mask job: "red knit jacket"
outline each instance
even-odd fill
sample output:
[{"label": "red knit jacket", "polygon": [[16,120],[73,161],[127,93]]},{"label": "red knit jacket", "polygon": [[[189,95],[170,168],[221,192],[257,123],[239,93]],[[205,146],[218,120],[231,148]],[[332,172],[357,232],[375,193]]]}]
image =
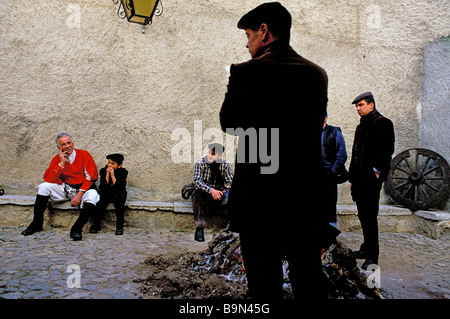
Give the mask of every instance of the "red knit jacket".
[{"label": "red knit jacket", "polygon": [[72,164],[66,163],[63,169],[59,166],[60,160],[59,155],[57,155],[52,159],[48,168],[45,172],[43,177],[46,182],[61,184],[64,183],[72,185],[80,185],[79,189],[87,191],[98,178],[98,173],[96,165],[92,157],[88,151],[77,149],[75,149],[76,155],[74,162]]}]

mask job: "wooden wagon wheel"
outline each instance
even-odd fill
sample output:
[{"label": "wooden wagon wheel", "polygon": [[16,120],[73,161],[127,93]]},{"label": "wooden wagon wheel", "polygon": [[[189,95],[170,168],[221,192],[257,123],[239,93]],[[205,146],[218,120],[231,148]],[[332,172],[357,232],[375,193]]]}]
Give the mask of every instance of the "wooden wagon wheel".
[{"label": "wooden wagon wheel", "polygon": [[391,163],[391,169],[385,184],[387,192],[394,201],[414,211],[419,210],[425,210],[437,205],[447,198],[450,191],[450,179],[449,175],[450,171],[448,164],[442,156],[430,150],[419,148],[405,150],[396,156]]}]

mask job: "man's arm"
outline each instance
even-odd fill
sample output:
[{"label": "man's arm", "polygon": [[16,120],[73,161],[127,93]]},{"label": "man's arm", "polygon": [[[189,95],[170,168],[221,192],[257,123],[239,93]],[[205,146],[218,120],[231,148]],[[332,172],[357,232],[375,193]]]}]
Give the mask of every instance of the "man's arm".
[{"label": "man's arm", "polygon": [[344,138],[340,130],[337,130],[336,135],[336,150],[337,148],[336,158],[335,162],[332,168],[333,173],[337,172],[344,167],[347,157],[346,147]]},{"label": "man's arm", "polygon": [[194,185],[197,189],[201,189],[206,192],[209,194],[212,188],[207,185],[206,184],[203,180],[203,172],[204,166],[202,162],[198,161],[195,163],[194,170]]},{"label": "man's arm", "polygon": [[63,182],[61,178],[60,177],[63,171],[63,165],[60,165],[60,159],[59,155],[54,157],[53,158],[43,176],[44,181],[51,183],[53,183],[62,184]]},{"label": "man's arm", "polygon": [[86,151],[84,152],[83,153],[83,164],[85,176],[85,178],[81,187],[80,186],[80,190],[88,191],[98,178],[98,171],[95,163],[91,155]]},{"label": "man's arm", "polygon": [[380,120],[377,132],[378,140],[377,138],[378,143],[377,152],[375,158],[373,170],[379,179],[380,175],[386,176],[389,172],[390,168],[390,162],[392,158],[392,154],[394,153],[395,145],[395,136],[394,129],[392,121],[386,118]]},{"label": "man's arm", "polygon": [[224,163],[223,166],[223,176],[225,184],[225,187],[230,187],[232,183],[233,176],[231,172],[231,167],[229,163]]},{"label": "man's arm", "polygon": [[71,206],[79,206],[81,202],[83,194],[88,191],[98,178],[98,173],[96,165],[91,155],[86,151],[82,152],[78,151],[77,155],[82,157],[84,172],[84,177],[85,175],[84,181],[80,188],[78,192],[71,200]]},{"label": "man's arm", "polygon": [[244,65],[231,65],[229,81],[227,87],[227,91],[219,114],[221,127],[224,132],[233,135],[237,135],[234,130],[237,128],[241,128],[245,129],[256,125],[251,121],[255,119],[254,113],[251,107],[252,103],[249,101],[251,97],[246,90],[247,86],[250,81],[255,81],[251,77],[252,71],[248,64]]}]

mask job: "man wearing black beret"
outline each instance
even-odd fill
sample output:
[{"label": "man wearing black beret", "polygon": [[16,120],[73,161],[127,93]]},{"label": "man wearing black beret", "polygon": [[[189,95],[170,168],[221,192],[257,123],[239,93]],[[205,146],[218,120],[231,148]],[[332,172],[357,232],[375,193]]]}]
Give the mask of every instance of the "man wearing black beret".
[{"label": "man wearing black beret", "polygon": [[360,268],[367,270],[368,266],[378,264],[379,249],[378,236],[378,224],[377,219],[379,208],[379,201],[381,188],[383,183],[386,179],[390,169],[391,158],[394,151],[395,135],[392,121],[380,114],[375,106],[375,100],[372,92],[365,92],[356,97],[352,103],[356,105],[356,109],[361,118],[360,123],[357,127],[355,133],[352,151],[352,156],[349,169],[349,180],[351,187],[352,198],[356,203],[358,211],[358,216],[363,231],[364,241],[359,250],[355,252],[357,259],[366,259]]},{"label": "man wearing black beret", "polygon": [[[244,30],[248,40],[247,47],[252,59],[246,62],[231,65],[228,89],[220,113],[221,128],[224,132],[239,136],[234,178],[230,191],[228,205],[231,230],[239,232],[242,251],[248,282],[249,293],[252,298],[283,299],[282,260],[287,257],[294,298],[327,298],[326,280],[321,269],[320,250],[326,223],[321,212],[320,197],[326,190],[321,151],[321,138],[324,118],[326,113],[328,79],[324,69],[296,53],[289,44],[292,18],[287,9],[277,2],[261,4],[243,16],[238,23],[238,28]],[[267,154],[278,154],[278,164],[275,170],[267,170],[268,163]]]}]

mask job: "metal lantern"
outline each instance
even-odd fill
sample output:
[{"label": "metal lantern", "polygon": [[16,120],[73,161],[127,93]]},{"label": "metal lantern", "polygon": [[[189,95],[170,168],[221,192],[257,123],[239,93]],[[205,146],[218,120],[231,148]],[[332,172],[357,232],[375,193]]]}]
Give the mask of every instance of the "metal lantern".
[{"label": "metal lantern", "polygon": [[160,0],[116,0],[115,3],[120,2],[118,10],[118,16],[122,19],[126,17],[129,22],[137,23],[143,25],[151,24],[153,16],[156,15],[158,16],[162,14],[162,5]]}]

